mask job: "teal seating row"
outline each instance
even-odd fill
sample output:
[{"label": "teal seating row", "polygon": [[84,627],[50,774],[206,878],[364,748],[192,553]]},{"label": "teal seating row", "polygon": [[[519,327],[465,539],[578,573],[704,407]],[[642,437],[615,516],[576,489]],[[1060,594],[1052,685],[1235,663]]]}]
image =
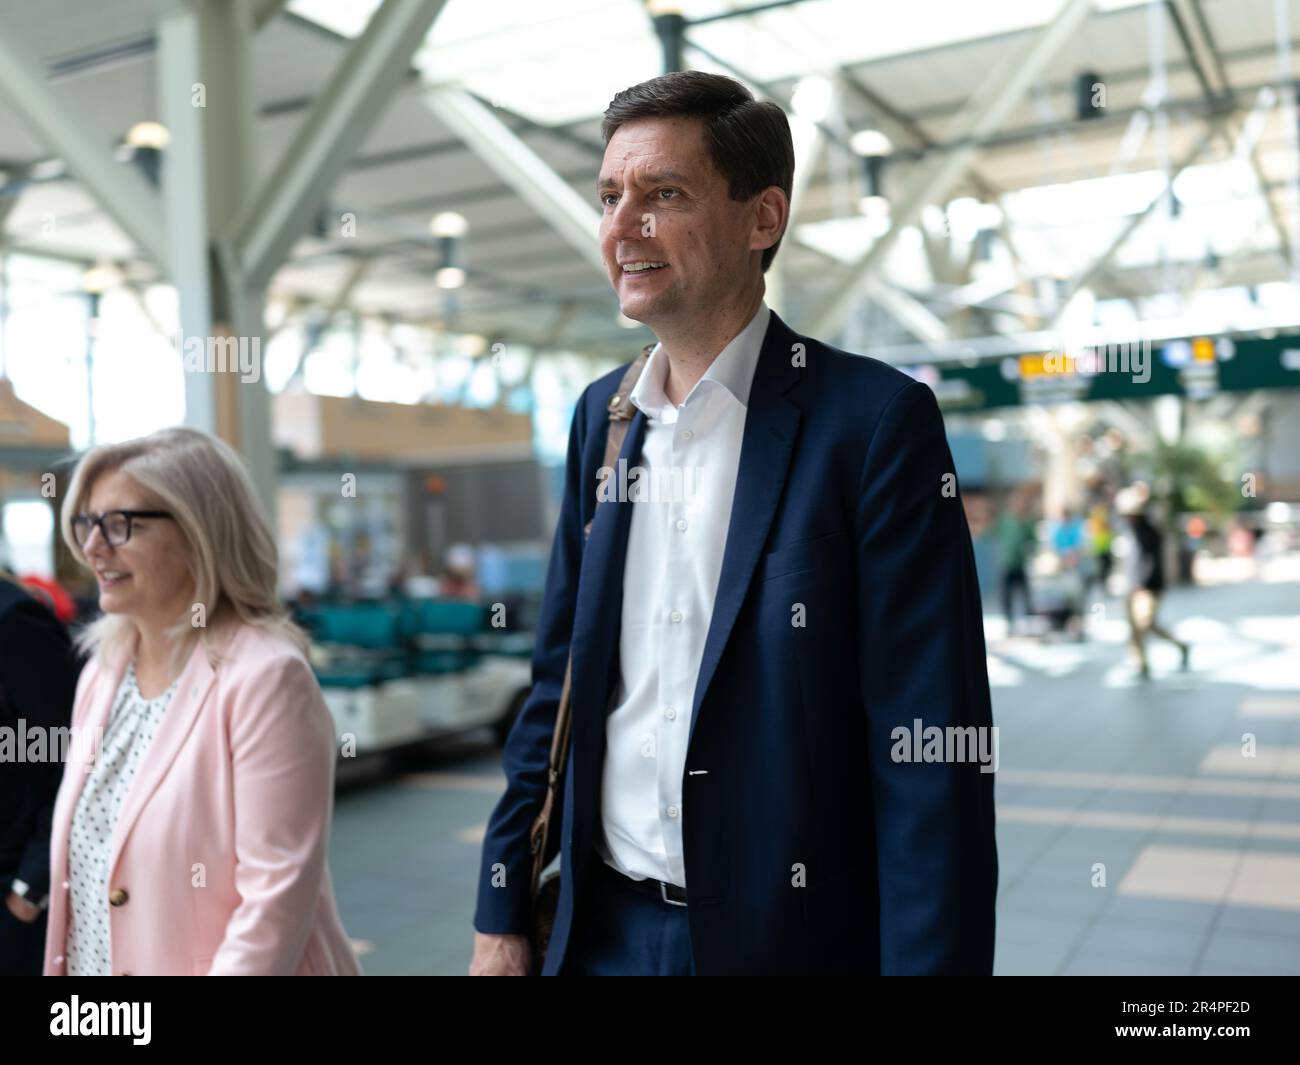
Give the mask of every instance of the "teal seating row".
[{"label": "teal seating row", "polygon": [[396,601],[319,604],[299,611],[296,619],[308,630],[314,642],[325,650],[327,661],[315,667],[322,687],[360,688],[407,676],[446,674],[467,670],[478,662],[485,651],[474,643],[476,637],[489,632],[489,610],[484,604],[449,600],[400,600]]}]

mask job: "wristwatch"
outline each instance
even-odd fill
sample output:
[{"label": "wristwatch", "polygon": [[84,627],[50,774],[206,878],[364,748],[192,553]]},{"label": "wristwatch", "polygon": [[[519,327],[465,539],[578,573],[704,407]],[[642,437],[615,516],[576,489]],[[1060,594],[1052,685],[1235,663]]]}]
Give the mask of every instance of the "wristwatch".
[{"label": "wristwatch", "polygon": [[31,899],[29,894],[30,890],[30,886],[24,881],[18,878],[14,878],[10,885],[10,890],[15,894],[29,903],[35,905],[39,910],[43,911],[47,909],[49,901],[48,894],[38,901]]}]

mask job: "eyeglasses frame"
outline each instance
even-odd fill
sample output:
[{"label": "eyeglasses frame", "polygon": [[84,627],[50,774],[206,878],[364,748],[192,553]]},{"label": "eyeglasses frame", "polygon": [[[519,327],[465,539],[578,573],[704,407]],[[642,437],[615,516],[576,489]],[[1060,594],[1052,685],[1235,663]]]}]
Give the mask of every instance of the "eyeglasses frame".
[{"label": "eyeglasses frame", "polygon": [[[108,511],[96,516],[85,513],[76,515],[72,518],[71,525],[74,539],[83,550],[97,526],[105,543],[113,547],[119,547],[129,542],[132,537],[135,519],[160,518],[175,520],[174,515],[166,511],[119,509]],[[110,540],[104,521],[115,514],[126,518],[126,537],[117,544]],[[90,519],[84,539],[77,538],[78,522],[82,519]]]}]

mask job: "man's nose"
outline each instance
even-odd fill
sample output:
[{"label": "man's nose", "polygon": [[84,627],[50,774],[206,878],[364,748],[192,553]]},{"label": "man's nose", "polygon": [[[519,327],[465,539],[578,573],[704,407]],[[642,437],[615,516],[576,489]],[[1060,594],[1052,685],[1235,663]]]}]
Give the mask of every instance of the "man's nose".
[{"label": "man's nose", "polygon": [[608,235],[617,240],[641,238],[644,223],[642,207],[636,204],[629,198],[624,198],[615,207],[609,216]]}]

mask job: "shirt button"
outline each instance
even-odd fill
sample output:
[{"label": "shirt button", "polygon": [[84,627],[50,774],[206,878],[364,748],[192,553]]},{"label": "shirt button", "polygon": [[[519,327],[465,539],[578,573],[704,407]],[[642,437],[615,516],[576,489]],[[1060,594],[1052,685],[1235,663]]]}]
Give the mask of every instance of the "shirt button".
[{"label": "shirt button", "polygon": [[671,721],[676,719],[676,711],[674,707],[670,706],[664,709],[664,714],[665,718]]},{"label": "shirt button", "polygon": [[681,435],[683,440],[688,440],[693,439],[694,432],[688,429],[683,431]]},{"label": "shirt button", "polygon": [[670,616],[670,620],[674,623],[678,623],[682,620],[683,614],[679,611],[673,611]]},{"label": "shirt button", "polygon": [[675,524],[677,529],[680,531],[685,531],[688,526],[688,522],[684,519],[678,519]]},{"label": "shirt button", "polygon": [[675,805],[670,805],[667,809],[667,815],[671,818],[676,819],[679,815],[679,807]]}]

